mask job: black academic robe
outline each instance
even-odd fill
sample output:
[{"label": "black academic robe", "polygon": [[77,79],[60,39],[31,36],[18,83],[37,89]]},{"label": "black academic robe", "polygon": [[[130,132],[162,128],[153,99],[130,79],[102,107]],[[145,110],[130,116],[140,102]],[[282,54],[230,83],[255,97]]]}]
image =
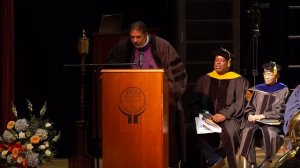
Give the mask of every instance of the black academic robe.
[{"label": "black academic robe", "polygon": [[[239,153],[247,159],[251,163],[255,163],[255,145],[256,145],[263,149],[265,153],[265,159],[269,160],[273,160],[277,152],[283,143],[283,137],[279,135],[282,134],[282,124],[276,125],[263,124],[259,122],[251,122],[247,121],[241,135],[241,143]],[[266,84],[260,84],[248,90],[253,91],[252,96],[250,100],[245,108],[245,116],[247,119],[250,114],[254,115],[258,115],[262,114],[268,119],[284,120],[283,119],[285,108],[285,104],[287,97],[289,93],[289,89],[283,84],[278,82],[272,86],[263,86]]]},{"label": "black academic robe", "polygon": [[199,78],[199,79],[193,92],[193,97],[191,101],[190,110],[194,117],[198,116],[198,114],[204,111],[208,111],[213,115],[217,113],[222,114],[226,117],[225,121],[217,124],[222,128],[222,134],[208,134],[200,135],[197,137],[201,142],[201,138],[205,138],[213,147],[217,148],[221,147],[224,148],[225,155],[227,156],[227,160],[231,168],[237,167],[235,156],[239,143],[240,129],[243,122],[243,110],[245,103],[245,94],[248,87],[248,81],[243,77],[233,72],[230,72],[222,76],[218,75],[217,76],[215,71],[210,73]]},{"label": "black academic robe", "polygon": [[[183,62],[176,51],[169,42],[157,36],[151,36],[150,34],[149,44],[151,48],[151,52],[154,59],[158,67],[164,70],[168,82],[169,100],[169,156],[170,164],[177,164],[179,160],[186,161],[185,136],[185,115],[183,110],[181,97],[184,93],[186,89],[187,83],[187,74],[185,66]],[[134,49],[134,47],[131,42],[129,37],[124,39],[115,45],[112,49],[108,57],[108,63],[131,63]],[[132,68],[128,66],[124,68]]]}]

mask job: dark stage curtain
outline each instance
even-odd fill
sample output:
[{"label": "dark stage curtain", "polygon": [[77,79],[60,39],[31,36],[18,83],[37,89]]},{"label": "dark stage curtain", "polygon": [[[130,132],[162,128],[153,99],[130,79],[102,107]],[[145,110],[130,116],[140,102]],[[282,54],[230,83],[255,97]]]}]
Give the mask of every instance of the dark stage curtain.
[{"label": "dark stage curtain", "polygon": [[0,128],[2,132],[6,127],[6,123],[13,118],[11,110],[11,104],[13,100],[14,90],[14,6],[14,0],[1,0],[0,13],[0,26],[1,32],[0,36],[1,40],[0,42],[1,46],[1,50],[0,56],[1,60],[0,65],[1,69],[0,74],[1,82],[0,86],[1,88],[0,109],[0,118],[2,123]]}]

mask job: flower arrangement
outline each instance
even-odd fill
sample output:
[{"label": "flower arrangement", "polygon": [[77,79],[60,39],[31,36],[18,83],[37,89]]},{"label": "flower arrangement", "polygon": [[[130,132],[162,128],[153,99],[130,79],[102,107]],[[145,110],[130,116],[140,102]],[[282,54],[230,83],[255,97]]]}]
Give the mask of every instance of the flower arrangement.
[{"label": "flower arrangement", "polygon": [[0,159],[5,167],[16,168],[34,168],[43,165],[46,161],[50,161],[53,157],[55,153],[54,143],[57,142],[60,137],[60,133],[53,129],[53,124],[46,119],[42,119],[46,111],[46,101],[44,104],[39,113],[38,119],[33,113],[32,103],[26,99],[29,113],[29,119],[23,118],[19,119],[18,116],[17,110],[14,104],[12,104],[12,111],[16,120],[7,122],[7,128],[0,137]]}]

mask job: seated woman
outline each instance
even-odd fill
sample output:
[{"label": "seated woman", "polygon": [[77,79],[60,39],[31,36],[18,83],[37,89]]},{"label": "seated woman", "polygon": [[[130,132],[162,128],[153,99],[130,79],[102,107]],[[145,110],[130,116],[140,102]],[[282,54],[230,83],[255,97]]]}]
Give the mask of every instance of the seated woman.
[{"label": "seated woman", "polygon": [[247,119],[246,123],[241,135],[241,140],[239,152],[240,155],[246,158],[250,166],[254,168],[257,167],[256,160],[255,145],[263,149],[265,153],[265,158],[263,162],[258,167],[269,167],[277,152],[283,143],[283,138],[279,135],[282,131],[282,126],[281,121],[282,121],[285,109],[285,103],[288,96],[289,90],[287,86],[282,83],[277,81],[280,75],[279,74],[280,66],[274,62],[270,62],[272,63],[262,64],[264,71],[263,75],[265,83],[257,85],[249,89],[249,90],[253,92],[251,97],[248,103],[245,108],[245,116]]}]

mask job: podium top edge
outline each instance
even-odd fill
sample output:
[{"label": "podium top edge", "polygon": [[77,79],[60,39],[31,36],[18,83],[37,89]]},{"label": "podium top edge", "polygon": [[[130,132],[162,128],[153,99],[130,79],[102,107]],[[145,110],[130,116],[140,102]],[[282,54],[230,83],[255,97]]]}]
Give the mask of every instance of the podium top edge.
[{"label": "podium top edge", "polygon": [[102,73],[107,72],[117,73],[116,72],[118,73],[123,72],[129,73],[144,72],[148,72],[146,73],[153,72],[164,72],[164,70],[162,69],[102,69],[101,71]]}]

